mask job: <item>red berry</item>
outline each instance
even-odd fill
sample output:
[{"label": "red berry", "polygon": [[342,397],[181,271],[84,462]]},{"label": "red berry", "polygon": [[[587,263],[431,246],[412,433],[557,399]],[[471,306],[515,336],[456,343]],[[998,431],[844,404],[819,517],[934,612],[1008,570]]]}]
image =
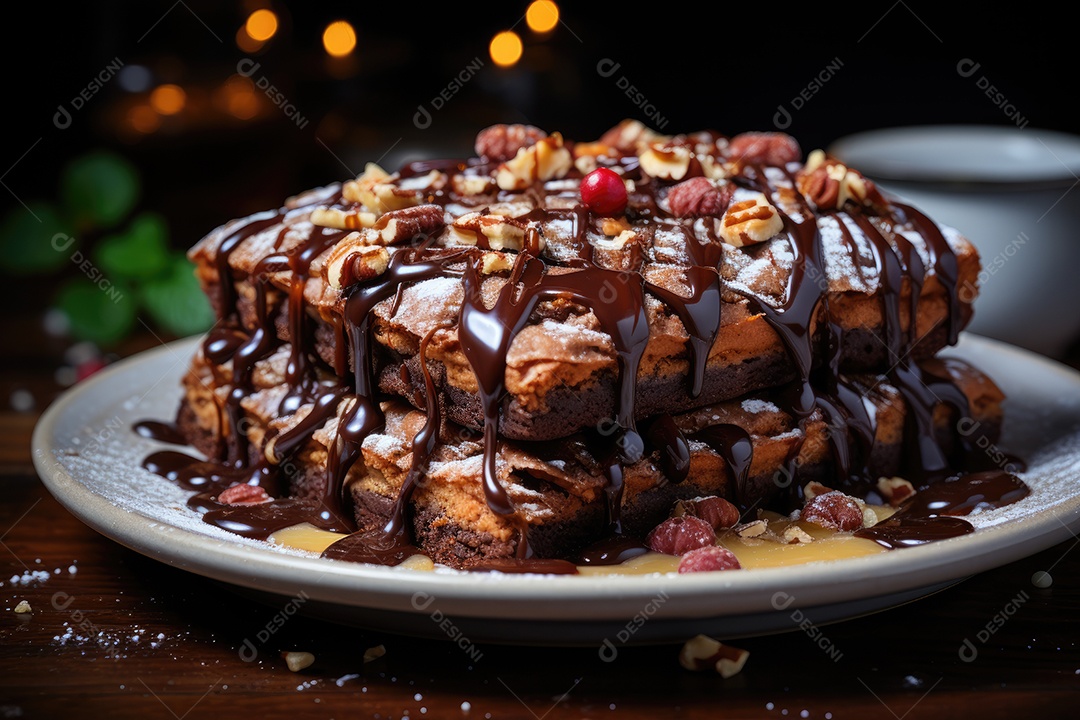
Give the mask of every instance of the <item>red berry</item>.
[{"label": "red berry", "polygon": [[736,556],[728,549],[717,546],[707,546],[688,552],[682,556],[678,568],[680,574],[687,573],[742,569]]},{"label": "red berry", "polygon": [[610,169],[601,167],[587,174],[582,180],[580,190],[582,201],[594,212],[603,216],[612,216],[622,213],[626,207],[628,198],[626,188],[622,179],[619,175]]},{"label": "red berry", "polygon": [[715,544],[716,537],[713,527],[706,521],[690,515],[685,515],[679,517],[669,518],[656,527],[647,537],[646,542],[649,548],[656,552],[672,555],[682,555],[692,550]]}]

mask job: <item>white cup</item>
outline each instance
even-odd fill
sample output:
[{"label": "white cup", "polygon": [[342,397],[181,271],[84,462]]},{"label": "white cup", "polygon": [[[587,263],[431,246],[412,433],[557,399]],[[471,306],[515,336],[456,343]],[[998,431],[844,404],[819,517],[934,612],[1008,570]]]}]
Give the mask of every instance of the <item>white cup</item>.
[{"label": "white cup", "polygon": [[979,249],[983,267],[979,280],[979,293],[969,330],[1059,358],[1080,332],[1080,137],[1053,131],[992,126],[921,126],[875,130],[842,138],[828,148],[828,152],[878,183],[883,190],[902,197],[939,223],[954,226]]}]

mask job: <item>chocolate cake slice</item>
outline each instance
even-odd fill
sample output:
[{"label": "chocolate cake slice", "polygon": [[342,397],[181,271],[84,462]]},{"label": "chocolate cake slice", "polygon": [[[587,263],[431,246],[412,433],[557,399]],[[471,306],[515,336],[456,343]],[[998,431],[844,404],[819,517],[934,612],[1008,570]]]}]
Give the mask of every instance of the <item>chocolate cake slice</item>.
[{"label": "chocolate cake slice", "polygon": [[351,531],[362,558],[399,558],[411,548],[457,568],[502,558],[566,558],[597,539],[641,538],[681,498],[715,494],[742,509],[796,506],[808,478],[863,494],[881,477],[902,473],[923,485],[957,474],[971,441],[955,432],[957,418],[976,419],[991,441],[1001,421],[1001,393],[977,370],[935,357],[969,321],[978,277],[979,255],[965,237],[878,191],[870,180],[817,150],[805,159],[792,137],[777,133],[659,135],[627,121],[594,142],[576,142],[526,126],[494,126],[479,133],[474,158],[412,163],[391,174],[372,164],[358,178],[292,197],[281,207],[224,224],[189,252],[220,320],[193,360],[177,422],[189,441],[211,459],[172,476],[206,476],[200,507],[211,508],[230,483],[259,485],[302,514],[259,512]]}]

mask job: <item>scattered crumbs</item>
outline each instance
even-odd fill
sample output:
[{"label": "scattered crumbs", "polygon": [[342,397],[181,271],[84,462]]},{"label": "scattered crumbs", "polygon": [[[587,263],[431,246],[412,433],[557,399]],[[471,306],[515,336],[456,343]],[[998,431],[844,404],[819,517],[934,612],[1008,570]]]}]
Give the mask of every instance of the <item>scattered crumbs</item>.
[{"label": "scattered crumbs", "polygon": [[610,703],[609,706],[609,710],[610,710],[614,711],[616,708],[616,704],[614,703]]},{"label": "scattered crumbs", "polygon": [[773,702],[767,702],[765,706],[767,710],[773,710],[775,706]]},{"label": "scattered crumbs", "polygon": [[12,585],[23,586],[27,586],[33,583],[43,583],[51,577],[48,571],[28,570],[21,574],[12,575],[9,581]]},{"label": "scattered crumbs", "polygon": [[414,701],[418,701],[416,702],[422,701],[423,697],[421,693],[418,693],[414,694]]},{"label": "scattered crumbs", "polygon": [[41,564],[41,558],[35,558],[35,564]]},{"label": "scattered crumbs", "polygon": [[824,716],[826,720],[832,720],[833,715],[832,714],[831,712],[826,712]]},{"label": "scattered crumbs", "polygon": [[[471,709],[471,704],[467,701],[461,703],[461,711],[464,713],[468,713]],[[1080,673],[1080,669],[1076,672]]]},{"label": "scattered crumbs", "polygon": [[361,674],[347,674],[340,677],[335,680],[335,684],[339,687],[343,687],[345,683],[351,680],[359,678]]},{"label": "scattered crumbs", "polygon": [[76,565],[73,564],[68,567],[68,573],[73,575],[77,573],[77,569]]},{"label": "scattered crumbs", "polygon": [[803,718],[808,718],[809,716],[809,711],[804,709],[800,713],[800,717]]}]

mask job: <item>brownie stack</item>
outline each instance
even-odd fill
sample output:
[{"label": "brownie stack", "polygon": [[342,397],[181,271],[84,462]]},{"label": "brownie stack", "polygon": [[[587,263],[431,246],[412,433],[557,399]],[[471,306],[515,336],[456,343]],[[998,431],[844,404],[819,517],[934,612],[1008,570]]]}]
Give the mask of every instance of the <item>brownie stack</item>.
[{"label": "brownie stack", "polygon": [[968,441],[953,430],[958,417],[973,418],[991,437],[1000,425],[1002,395],[988,378],[958,361],[935,358],[968,321],[978,276],[979,256],[966,238],[881,194],[863,175],[816,150],[805,159],[793,138],[777,133],[659,135],[629,120],[594,142],[573,142],[528,126],[494,126],[479,133],[473,158],[412,163],[391,174],[372,164],[357,179],[292,197],[281,208],[226,223],[189,252],[220,320],[193,358],[177,423],[191,444],[230,468],[254,468],[272,495],[310,504],[315,514],[370,536],[414,544],[436,561],[458,568],[512,556],[573,559],[585,547],[606,537],[643,537],[680,499],[719,494],[746,512],[797,503],[799,488],[813,478],[864,496],[881,476],[903,475],[919,486],[950,474]]}]

